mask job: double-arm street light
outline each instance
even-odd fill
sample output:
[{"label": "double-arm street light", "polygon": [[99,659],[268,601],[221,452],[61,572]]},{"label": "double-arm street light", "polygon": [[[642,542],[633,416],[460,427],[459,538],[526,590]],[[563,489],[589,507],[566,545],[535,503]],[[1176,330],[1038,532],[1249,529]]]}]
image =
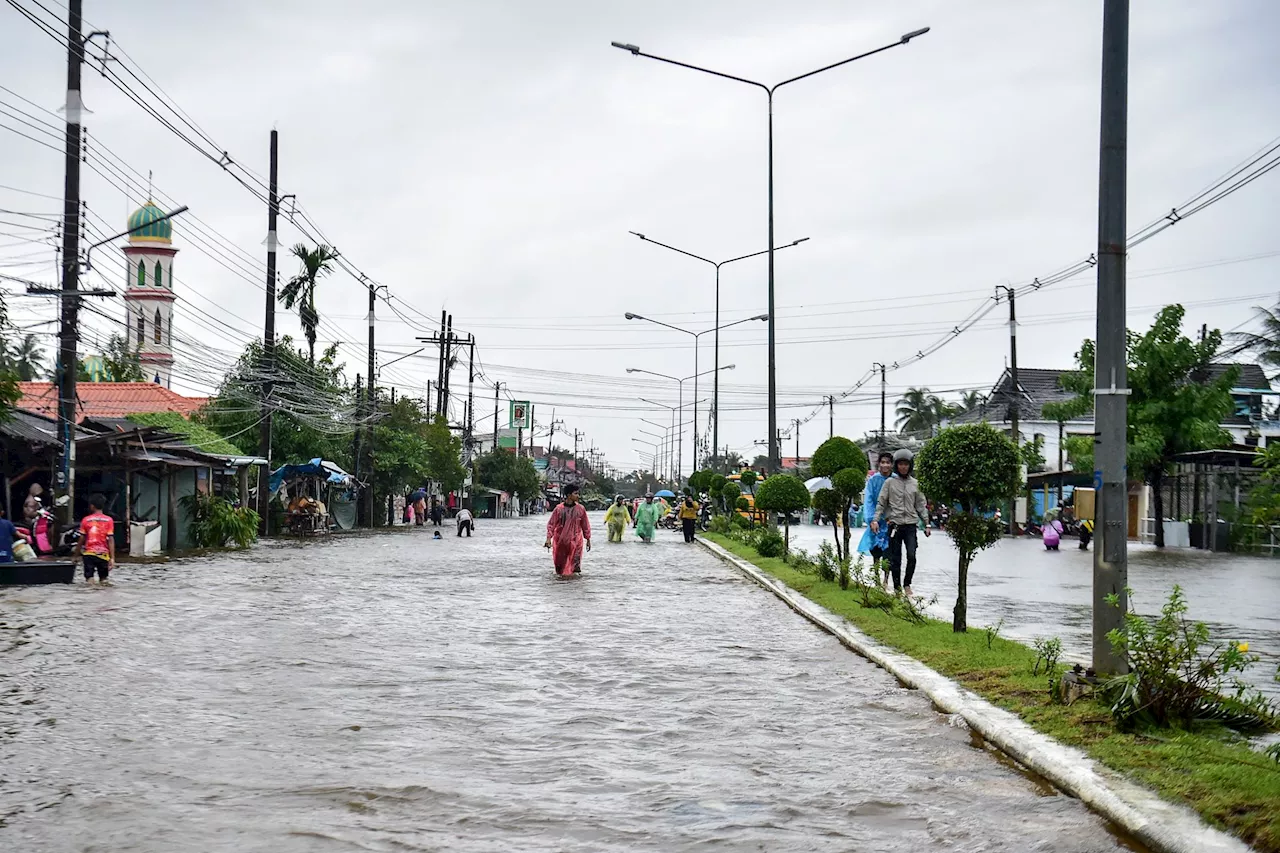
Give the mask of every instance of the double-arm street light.
[{"label": "double-arm street light", "polygon": [[[696,443],[696,407],[698,402],[696,394],[696,380],[701,376],[721,370],[733,370],[737,365],[731,364],[712,370],[706,371],[682,378],[643,369],[633,368],[627,368],[626,373],[641,373],[667,379],[677,383],[679,390],[679,404],[674,411],[678,411],[684,408],[683,397],[683,382],[691,379],[695,380],[695,397],[693,403],[695,410],[695,445]],[[684,428],[683,415],[681,410],[679,427],[679,448],[677,452],[676,475],[675,479],[678,483],[683,471],[683,446]],[[646,400],[641,399],[645,402],[649,402],[654,405],[662,405]]]},{"label": "double-arm street light", "polygon": [[[769,320],[769,314],[761,314],[721,326],[718,322],[714,328],[696,332],[630,312],[624,314],[626,320],[641,320],[689,335],[693,337],[695,346],[694,402],[693,421],[694,444],[693,469],[697,470],[698,460],[697,456],[698,412],[697,408],[698,398],[697,376],[706,374],[698,374],[699,337],[710,332],[716,332],[717,350],[716,361],[714,369],[705,373],[715,373],[713,407],[716,411],[716,418],[718,422],[718,373],[721,368],[718,362],[718,331],[748,322]],[[713,449],[718,438],[718,433],[713,440]]]},{"label": "double-arm street light", "polygon": [[768,105],[768,300],[769,329],[768,334],[768,422],[769,474],[778,470],[776,370],[774,233],[773,122],[773,99],[775,91],[783,86],[888,50],[908,43],[914,38],[926,34],[930,28],[926,27],[904,34],[895,42],[784,80],[772,86],[742,77],[643,52],[634,44],[612,42],[613,46],[639,56],[756,87],[766,92]]},{"label": "double-arm street light", "polygon": [[[668,426],[652,420],[641,418],[640,422],[656,428],[662,431],[662,438],[661,453],[669,460],[674,457],[667,454],[673,436],[674,424],[674,409],[672,409],[672,423]],[[671,464],[668,462],[668,471],[670,471]]]},{"label": "double-arm street light", "polygon": [[[723,265],[768,254],[768,249],[718,262],[682,249],[654,240],[639,232],[629,232],[643,241],[662,247],[713,266],[715,271],[714,360],[714,367],[719,368],[719,343],[720,319],[720,270]],[[718,422],[719,418],[718,397],[718,372],[713,378],[714,385],[713,396],[712,446],[713,454],[718,446]],[[797,246],[811,238],[803,237],[792,242],[775,248],[780,249]],[[694,469],[697,469],[696,447],[695,443]],[[767,319],[767,315],[761,315],[761,319]],[[695,436],[697,426],[695,417]]]}]

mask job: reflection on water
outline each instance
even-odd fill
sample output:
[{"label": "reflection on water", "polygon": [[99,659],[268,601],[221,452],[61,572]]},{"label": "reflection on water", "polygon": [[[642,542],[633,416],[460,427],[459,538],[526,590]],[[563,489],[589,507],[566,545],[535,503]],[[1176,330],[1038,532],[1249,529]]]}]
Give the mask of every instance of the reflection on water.
[{"label": "reflection on water", "polygon": [[432,541],[421,530],[295,546],[266,545],[249,554],[121,569],[115,589],[51,587],[0,590],[0,849],[178,851],[454,850],[1095,851],[1123,849],[1098,818],[973,746],[966,731],[701,551],[668,534],[654,546],[600,544],[587,556],[584,578],[553,580],[536,521],[481,522],[475,539]]}]

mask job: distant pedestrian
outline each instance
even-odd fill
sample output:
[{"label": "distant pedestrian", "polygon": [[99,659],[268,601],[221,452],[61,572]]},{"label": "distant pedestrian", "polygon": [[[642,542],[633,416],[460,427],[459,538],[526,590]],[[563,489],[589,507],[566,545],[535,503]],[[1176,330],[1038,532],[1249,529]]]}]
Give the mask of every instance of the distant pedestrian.
[{"label": "distant pedestrian", "polygon": [[33,526],[34,522],[42,507],[41,495],[43,492],[43,487],[38,483],[32,483],[23,504],[23,519],[29,527]]},{"label": "distant pedestrian", "polygon": [[653,542],[657,521],[661,518],[662,510],[660,505],[654,502],[654,495],[646,494],[643,502],[639,506],[635,515],[634,525],[638,536],[645,542]]},{"label": "distant pedestrian", "polygon": [[457,525],[457,534],[460,538],[465,531],[466,536],[470,538],[474,529],[474,519],[473,515],[469,509],[463,508],[457,511],[455,518]]},{"label": "distant pedestrian", "polygon": [[438,501],[433,502],[430,514],[431,519],[435,527],[440,527],[444,517],[444,511],[440,503]]},{"label": "distant pedestrian", "polygon": [[1064,530],[1062,523],[1055,517],[1050,516],[1045,522],[1042,529],[1043,542],[1045,546],[1046,550],[1059,551],[1061,536]]},{"label": "distant pedestrian", "polygon": [[426,500],[427,494],[425,489],[420,487],[411,494],[410,498],[413,508],[413,517],[415,526],[424,526],[427,517]]},{"label": "distant pedestrian", "polygon": [[553,563],[558,576],[565,576],[580,573],[583,549],[590,550],[591,528],[586,509],[579,502],[579,487],[573,483],[565,486],[563,503],[552,512],[547,527],[547,533],[544,547],[552,550]]},{"label": "distant pedestrian", "polygon": [[86,583],[95,583],[94,576],[96,571],[97,583],[104,585],[109,584],[109,572],[115,565],[114,520],[102,512],[105,505],[105,498],[100,494],[94,493],[89,499],[90,513],[80,523],[80,538],[76,546],[76,552],[82,555],[84,576]]},{"label": "distant pedestrian", "polygon": [[[878,534],[882,518],[888,526],[890,572],[896,593],[904,590],[908,596],[913,595],[911,585],[916,566],[917,523],[923,523],[925,536],[929,537],[931,533],[928,523],[927,503],[924,495],[919,489],[917,480],[913,476],[913,453],[903,448],[892,456],[895,475],[883,484],[877,503],[875,518],[870,529]],[[907,553],[905,578],[901,577],[902,565],[902,551],[905,546]]]},{"label": "distant pedestrian", "polygon": [[1089,545],[1093,535],[1094,529],[1094,521],[1091,519],[1082,519],[1079,524],[1079,550],[1088,550]]},{"label": "distant pedestrian", "polygon": [[695,532],[699,509],[698,505],[691,496],[686,496],[679,506],[678,513],[682,528],[685,543],[691,543],[695,541]]},{"label": "distant pedestrian", "polygon": [[624,502],[623,495],[618,495],[605,514],[605,520],[608,532],[608,542],[622,543],[626,527],[631,523],[632,517],[630,512]]},{"label": "distant pedestrian", "polygon": [[[889,534],[886,526],[874,531],[869,525],[858,543],[858,552],[870,554],[878,581],[888,588],[891,574],[887,562],[889,543]],[[877,466],[877,470],[869,475],[864,486],[863,505],[867,513],[871,514],[873,520],[880,494],[885,482],[893,475],[893,455],[885,451],[879,454]]]}]

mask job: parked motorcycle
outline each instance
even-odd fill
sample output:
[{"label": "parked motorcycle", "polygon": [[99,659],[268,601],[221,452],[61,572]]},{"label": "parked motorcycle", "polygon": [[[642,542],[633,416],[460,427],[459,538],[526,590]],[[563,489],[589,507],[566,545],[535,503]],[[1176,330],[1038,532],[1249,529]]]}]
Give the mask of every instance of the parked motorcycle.
[{"label": "parked motorcycle", "polygon": [[28,536],[31,546],[38,557],[66,557],[72,554],[79,540],[79,529],[77,524],[60,524],[50,509],[42,507],[37,513],[36,517],[29,526],[17,525]]}]

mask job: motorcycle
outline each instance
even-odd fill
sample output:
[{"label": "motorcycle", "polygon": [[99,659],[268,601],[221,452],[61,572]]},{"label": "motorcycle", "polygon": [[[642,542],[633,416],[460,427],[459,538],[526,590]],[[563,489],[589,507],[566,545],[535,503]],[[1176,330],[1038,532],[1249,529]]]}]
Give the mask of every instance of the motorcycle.
[{"label": "motorcycle", "polygon": [[79,541],[79,529],[77,524],[59,524],[53,513],[47,508],[42,507],[37,513],[36,517],[29,526],[19,526],[28,537],[32,548],[38,557],[65,557],[71,555]]}]

